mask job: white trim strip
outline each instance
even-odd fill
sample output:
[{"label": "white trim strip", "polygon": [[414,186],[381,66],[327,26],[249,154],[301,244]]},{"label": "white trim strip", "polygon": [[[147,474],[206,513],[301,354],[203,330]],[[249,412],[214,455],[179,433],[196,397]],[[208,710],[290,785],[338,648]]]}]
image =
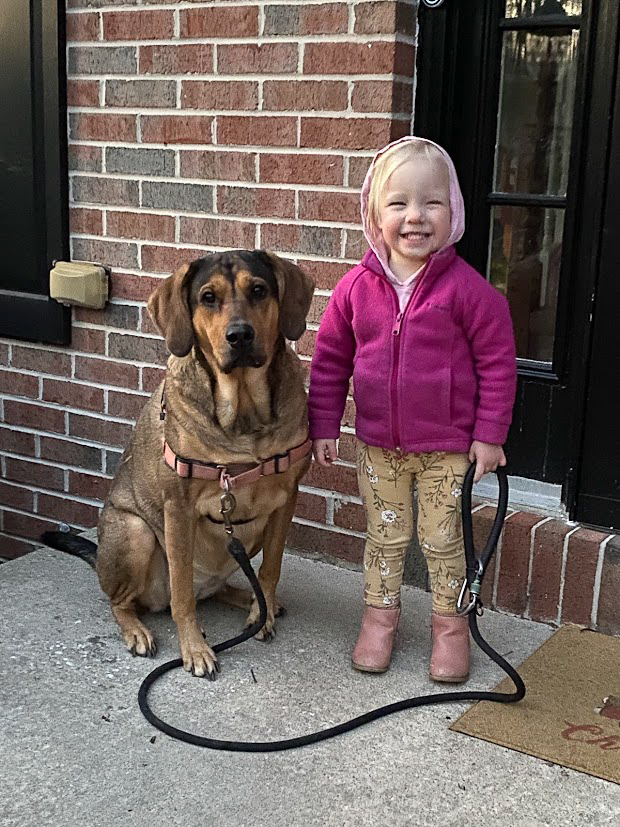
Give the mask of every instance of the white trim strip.
[{"label": "white trim strip", "polygon": [[602,574],[604,562],[606,547],[609,542],[615,535],[611,534],[600,543],[593,592],[593,596],[591,614],[591,625],[596,628],[598,623],[598,613],[600,593],[602,578]]},{"label": "white trim strip", "polygon": [[556,623],[559,627],[561,620],[565,578],[566,563],[567,561],[570,537],[582,527],[577,525],[565,535],[563,543],[559,593],[558,600],[558,608],[556,620]]},{"label": "white trim strip", "polygon": [[524,615],[530,618],[530,604],[531,588],[533,565],[534,546],[536,529],[547,522],[553,519],[553,517],[547,517],[542,519],[531,528],[530,533],[530,548],[528,568],[528,574],[526,592],[527,603]]}]

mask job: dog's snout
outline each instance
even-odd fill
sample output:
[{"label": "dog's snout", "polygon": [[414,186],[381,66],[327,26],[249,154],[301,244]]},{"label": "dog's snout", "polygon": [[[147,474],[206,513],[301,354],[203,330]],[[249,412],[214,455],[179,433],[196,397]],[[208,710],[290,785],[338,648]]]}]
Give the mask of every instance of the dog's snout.
[{"label": "dog's snout", "polygon": [[255,334],[253,327],[249,324],[240,322],[232,322],[229,326],[226,332],[226,339],[232,349],[239,350],[249,347],[254,342]]}]

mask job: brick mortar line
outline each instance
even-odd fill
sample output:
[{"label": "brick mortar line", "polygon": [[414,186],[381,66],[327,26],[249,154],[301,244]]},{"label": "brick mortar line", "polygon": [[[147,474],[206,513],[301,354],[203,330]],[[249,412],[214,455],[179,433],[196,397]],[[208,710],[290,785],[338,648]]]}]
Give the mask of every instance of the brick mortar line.
[{"label": "brick mortar line", "polygon": [[[60,523],[64,522],[62,519],[54,518],[38,512],[27,512],[4,505],[1,505],[0,509],[6,512],[16,514],[27,517],[37,517],[52,523]],[[77,527],[88,528],[80,522],[76,522],[71,524]],[[101,506],[94,503],[82,503],[80,504],[90,505],[96,508],[101,508]],[[47,490],[38,493],[48,494]],[[101,501],[95,501],[98,503]]]},{"label": "brick mortar line", "polygon": [[[119,357],[114,357],[89,351],[71,350],[50,350],[47,346],[37,343],[24,342],[23,346],[27,349],[62,355],[81,356],[122,363],[128,363],[140,367],[165,366],[154,363],[131,360],[124,360]],[[123,328],[116,328],[94,322],[88,322],[72,321],[72,328],[88,330],[101,330],[102,332],[115,333],[122,335],[135,335],[142,339],[163,341],[162,337],[157,335],[139,331],[127,330]],[[9,366],[0,366],[0,370],[4,369],[13,372],[27,372],[43,378],[70,378],[63,375],[46,373],[39,371],[30,371],[26,368],[20,368]],[[135,304],[146,308],[146,302]]]},{"label": "brick mortar line", "polygon": [[347,34],[353,35],[354,33],[356,19],[355,8],[355,2],[348,2],[347,5],[348,18],[347,23]]},{"label": "brick mortar line", "polygon": [[[123,328],[116,328],[104,325],[100,325],[94,321],[94,323],[79,321],[74,321],[72,326],[81,329],[87,329],[104,328],[110,333],[114,333],[123,336],[128,336],[133,335],[145,340],[154,341],[163,341],[161,335],[147,332],[130,330]],[[131,363],[137,366],[144,366],[153,364],[146,362],[141,362],[137,360],[132,360]],[[117,359],[120,357],[105,357],[112,359]]]},{"label": "brick mortar line", "polygon": [[591,611],[591,623],[596,628],[598,624],[598,614],[600,594],[603,567],[607,544],[615,535],[611,534],[600,543],[593,589],[593,595]]},{"label": "brick mortar line", "polygon": [[[504,533],[504,527],[502,527],[499,537],[495,554],[496,557],[495,564],[491,601],[494,608],[497,603],[497,593],[501,562]],[[504,526],[509,519],[515,514],[520,512],[514,511],[506,515],[504,522]],[[483,505],[488,505],[488,503],[484,503]]]},{"label": "brick mortar line", "polygon": [[[265,5],[261,3],[257,3],[258,9],[258,38],[262,38],[264,35],[264,31],[266,20],[265,9]],[[311,2],[311,0],[308,1]]]},{"label": "brick mortar line", "polygon": [[530,601],[533,564],[534,546],[536,530],[537,528],[553,519],[553,517],[547,517],[542,519],[530,529],[530,548],[528,564],[528,573],[526,589],[526,607],[524,616],[530,618]]},{"label": "brick mortar line", "polygon": [[[43,458],[39,458],[27,457],[23,455],[5,451],[3,452],[4,458],[15,459],[32,464],[41,465],[51,468],[57,468],[64,471],[74,471],[96,477],[102,479],[112,479],[112,476],[101,470],[88,469],[80,466],[76,466],[66,463],[56,462]],[[13,484],[20,481],[12,480]],[[33,487],[28,482],[28,487]],[[43,489],[46,491],[49,489]]]},{"label": "brick mortar line", "polygon": [[[125,387],[117,388],[117,386],[107,384],[88,379],[82,379],[52,375],[45,375],[45,378],[80,386],[81,387],[89,387],[105,391],[112,391],[119,390],[130,395],[143,398],[146,402],[153,392],[142,391]],[[129,360],[122,361],[109,357],[109,361],[124,365],[134,365],[142,367],[154,367],[165,368],[165,365],[150,363],[136,363]],[[43,402],[47,402],[50,400],[33,400],[38,403]],[[62,408],[62,403],[50,403],[57,405]],[[22,397],[22,399],[32,399],[29,397]]]},{"label": "brick mortar line", "polygon": [[[197,218],[217,218],[222,220],[243,221],[248,224],[262,223],[267,224],[293,224],[302,226],[306,225],[353,231],[357,230],[362,231],[362,225],[354,221],[337,223],[336,220],[306,219],[299,220],[271,215],[263,216],[244,215],[239,213],[203,212],[180,211],[175,214],[182,217]],[[161,217],[176,217],[168,209],[160,208],[153,208],[143,205],[125,205],[113,210],[96,202],[85,201],[70,201],[70,208],[74,208],[106,210],[110,212],[131,213],[139,213],[143,215],[157,215]],[[127,238],[112,236],[108,237],[112,239],[118,238],[122,241],[162,244],[161,240]],[[265,191],[287,191],[295,193],[304,190],[274,186],[275,187],[257,187]],[[101,237],[93,233],[74,231],[71,236],[82,236],[93,235]],[[163,181],[164,184],[176,183],[171,181]],[[329,261],[332,257],[325,256]],[[137,183],[144,183],[142,179]],[[252,189],[250,186],[243,189]]]},{"label": "brick mortar line", "polygon": [[[330,467],[334,468],[343,467],[351,469],[356,469],[356,463],[338,459],[333,463]],[[336,494],[339,492],[334,490]]]},{"label": "brick mortar line", "polygon": [[[393,113],[389,114],[379,111],[371,112],[348,109],[333,110],[329,109],[289,109],[285,110],[273,109],[225,109],[215,108],[211,109],[154,107],[146,109],[135,106],[130,107],[108,106],[104,107],[68,107],[68,114],[89,115],[123,115],[143,118],[154,117],[176,118],[181,117],[224,117],[228,116],[238,118],[288,118],[301,117],[309,120],[329,118],[343,120],[360,119],[364,120],[379,119],[390,121],[405,121],[410,120],[410,113]],[[144,146],[143,142],[138,141],[139,146]],[[226,144],[215,144],[220,147]],[[231,82],[226,80],[221,82]]]},{"label": "brick mortar line", "polygon": [[[234,35],[227,37],[221,35],[184,37],[132,39],[71,40],[67,41],[67,48],[88,50],[106,48],[137,48],[153,46],[209,45],[214,47],[231,45],[248,46],[278,45],[287,46],[300,46],[310,43],[360,46],[372,43],[401,44],[415,46],[415,37],[398,32],[390,33],[355,33],[344,32],[342,33],[308,34],[264,34]],[[142,10],[142,6],[126,10],[130,13]],[[200,6],[194,6],[195,11],[205,7],[201,2]],[[170,11],[181,11],[184,9],[177,8]],[[99,10],[101,14],[105,14],[105,10]]]},{"label": "brick mortar line", "polygon": [[[219,144],[176,144],[172,146],[162,143],[139,144],[135,141],[131,142],[118,141],[114,142],[95,139],[74,139],[70,138],[68,142],[69,147],[78,146],[101,148],[128,149],[169,149],[180,152],[193,152],[200,151],[220,154],[226,152],[248,155],[255,154],[261,155],[330,156],[335,156],[344,160],[351,158],[372,159],[375,153],[371,150],[365,149],[357,150],[319,147],[309,147],[275,146],[267,147],[255,145],[247,146],[233,144],[229,145]],[[79,172],[77,169],[69,172]],[[88,174],[89,170],[83,173]]]},{"label": "brick mortar line", "polygon": [[[0,423],[0,427],[3,427],[10,431],[17,433],[29,433],[40,439],[42,438],[55,439],[81,445],[85,447],[91,447],[102,450],[111,451],[115,453],[122,453],[123,447],[106,443],[100,443],[95,440],[88,440],[87,438],[75,436],[66,432],[61,434],[57,432],[50,432],[37,430],[29,426],[20,427],[19,429]],[[14,452],[5,451],[3,448],[3,453],[7,455]],[[37,455],[34,459],[39,459],[41,455]],[[25,454],[19,454],[20,457],[25,457]],[[116,422],[114,424],[130,424]]]},{"label": "brick mortar line", "polygon": [[325,511],[325,526],[327,527],[331,526],[336,527],[334,520],[334,517],[336,512],[335,501],[335,497],[330,496],[326,498]]},{"label": "brick mortar line", "polygon": [[[137,72],[132,74],[124,73],[113,74],[107,73],[67,73],[67,81],[91,81],[99,83],[112,80],[129,81],[172,81],[229,82],[271,82],[275,81],[290,82],[312,81],[319,82],[330,81],[339,82],[378,81],[412,83],[412,76],[391,72],[338,74],[316,73],[301,73],[296,70],[291,72],[269,73],[226,74],[215,71],[207,73],[157,73]],[[78,105],[70,105],[70,113],[94,108]],[[393,117],[392,112],[383,112],[382,115],[387,118]],[[109,111],[105,105],[94,111]],[[175,108],[169,111],[178,114],[179,110]],[[207,113],[211,110],[199,110]]]},{"label": "brick mortar line", "polygon": [[300,492],[312,494],[327,499],[335,495],[345,504],[357,504],[362,505],[361,497],[358,497],[354,495],[343,494],[339,492],[335,492],[331,489],[324,489],[313,486],[305,485],[300,482]]},{"label": "brick mortar line", "polygon": [[581,525],[577,525],[565,535],[563,542],[560,578],[560,585],[558,599],[558,610],[556,618],[556,625],[560,625],[562,613],[563,598],[565,582],[565,575],[570,539],[573,534],[580,529]]},{"label": "brick mortar line", "polygon": [[[141,391],[137,389],[129,389],[125,386],[107,385],[102,383],[98,383],[93,380],[80,379],[70,376],[45,375],[44,378],[69,384],[78,385],[82,387],[90,387],[107,392],[110,391],[114,392],[118,391],[142,398],[143,398],[146,404],[153,392]],[[66,406],[40,398],[35,398],[28,396],[20,396],[16,394],[11,394],[0,391],[4,399],[11,401],[15,401],[35,405],[40,408],[46,404],[64,410]],[[84,408],[80,411],[87,412],[91,409]],[[159,367],[159,365],[154,365],[154,367]],[[1,422],[0,425],[6,424]]]},{"label": "brick mortar line", "polygon": [[353,536],[364,540],[366,536],[365,532],[360,532],[350,529],[342,529],[341,527],[334,525],[333,526],[299,517],[294,517],[294,522],[298,524],[316,528],[330,532],[334,534],[341,534],[345,536]]},{"label": "brick mortar line", "polygon": [[[331,184],[312,184],[260,181],[235,181],[228,179],[215,184],[209,183],[211,179],[205,179],[184,177],[179,178],[168,176],[150,176],[138,173],[123,173],[83,172],[79,170],[71,170],[69,174],[70,180],[78,177],[91,180],[102,180],[131,181],[168,184],[170,183],[209,186],[214,188],[224,186],[251,190],[258,189],[266,191],[273,190],[279,191],[283,190],[295,192],[359,195],[361,188],[357,187],[348,187]],[[169,209],[158,207],[149,207],[142,205],[125,205],[103,204],[95,202],[79,201],[71,200],[70,206],[82,207],[91,204],[88,208],[92,209],[107,210],[111,212],[141,212],[171,217],[180,214]],[[346,227],[354,229],[363,225],[354,222],[347,222]],[[205,213],[194,213],[198,217],[204,217]],[[225,216],[222,212],[213,214]],[[192,215],[187,212],[183,215]],[[254,220],[260,220],[260,216]]]},{"label": "brick mortar line", "polygon": [[[29,484],[25,484],[17,483],[12,480],[3,480],[1,481],[14,487],[20,487],[35,494],[43,494],[56,497],[59,499],[68,499],[86,505],[97,506],[101,501],[91,498],[87,498],[68,492],[59,492],[55,490],[36,488]],[[0,509],[11,510],[16,512],[23,513],[21,509],[9,505],[1,504]],[[25,512],[27,516],[32,516],[33,512]]]},{"label": "brick mortar line", "polygon": [[[141,250],[145,247],[164,247],[164,243],[138,239],[128,240],[110,236],[89,236],[76,234],[71,237],[72,241],[84,240],[83,241],[107,242],[118,244],[134,245]],[[228,251],[230,246],[223,247],[219,245],[198,245],[193,242],[165,242],[166,250],[195,250],[201,254],[198,258],[207,255],[207,251],[212,252]],[[305,254],[297,250],[293,251],[271,246],[271,251],[276,253],[286,258],[300,257]],[[283,221],[281,225],[276,222],[246,222],[257,227],[274,226],[288,226]],[[113,271],[121,271],[125,273],[128,269],[121,265],[112,265]],[[151,275],[163,274],[169,275],[168,269],[164,271],[157,271]],[[335,257],[329,261],[337,263],[341,258]],[[332,229],[321,225],[310,225],[319,228]],[[154,338],[152,334],[144,333],[144,337]],[[120,328],[114,331],[119,332],[124,329]],[[86,323],[79,323],[83,327]],[[294,226],[303,226],[301,223]],[[355,265],[350,263],[349,268]],[[130,331],[124,335],[130,335]]]},{"label": "brick mortar line", "polygon": [[[146,309],[147,301],[127,298],[118,298],[114,296],[108,300],[106,306],[122,308],[123,307],[134,307],[138,309]],[[104,326],[112,332],[119,330],[124,330],[128,332],[129,328],[121,327],[115,327],[112,325],[106,325]],[[76,321],[75,325],[84,324],[100,326],[98,322],[80,322]],[[141,330],[136,330],[135,333],[141,333]],[[88,310],[92,308],[84,308]]]},{"label": "brick mortar line", "polygon": [[[199,8],[236,8],[240,7],[251,8],[256,7],[263,9],[268,6],[279,6],[283,7],[292,6],[299,8],[309,5],[314,5],[318,6],[326,4],[326,0],[253,0],[239,0],[233,3],[214,0],[204,0],[200,4]],[[125,6],[113,5],[99,7],[98,11],[117,11],[173,9],[194,9],[198,7],[196,3],[188,2],[176,2],[172,0],[168,3],[150,3],[146,0],[143,4],[136,6],[129,3]],[[339,4],[351,9],[358,5],[366,4],[366,0],[342,0]],[[92,6],[84,9],[69,8],[66,13],[94,13]],[[403,3],[414,11],[416,7],[415,2],[410,2]]]},{"label": "brick mortar line", "polygon": [[[48,402],[47,400],[34,400],[30,398],[4,395],[4,401],[12,401],[29,404],[36,404],[36,407],[41,408],[55,410],[82,415],[87,415],[108,422],[112,422],[118,424],[126,424],[135,425],[136,420],[132,419],[117,417],[111,414],[106,414],[102,411],[94,411],[90,409],[80,408]],[[59,435],[58,431],[48,431],[42,428],[36,429],[20,425],[19,428],[27,428],[29,432],[33,432],[52,435]],[[15,430],[16,426],[10,426],[6,423],[2,423],[4,427],[10,427],[11,430]],[[145,404],[150,395],[144,395]]]},{"label": "brick mortar line", "polygon": [[[10,539],[16,540],[32,546],[32,550],[34,550],[41,547],[41,541],[36,539],[26,537],[14,534],[3,529],[0,529],[0,537],[6,537]],[[0,559],[9,562],[12,558],[0,555]],[[28,516],[35,516],[33,513]],[[43,515],[39,515],[37,516],[43,517]]]},{"label": "brick mortar line", "polygon": [[[164,244],[167,249],[187,248],[203,250],[208,249],[216,250],[221,249],[226,250],[231,248],[219,245],[201,244],[194,242],[176,242],[168,241],[164,242],[155,240],[130,238],[110,235],[105,236],[89,233],[82,233],[76,232],[71,235],[72,240],[88,240],[107,241],[113,243],[129,244],[160,247]],[[249,219],[243,223],[251,225],[294,227],[310,227],[337,230],[350,230],[354,231],[358,230],[358,225],[336,225],[316,220],[292,219],[278,219],[270,217],[266,220],[256,219]],[[228,214],[216,213],[201,216],[207,218],[217,218],[223,220],[227,219]],[[230,214],[230,221],[239,222],[243,218],[237,214]],[[289,251],[290,254],[303,255],[299,250]],[[122,265],[112,269],[122,269]]]}]

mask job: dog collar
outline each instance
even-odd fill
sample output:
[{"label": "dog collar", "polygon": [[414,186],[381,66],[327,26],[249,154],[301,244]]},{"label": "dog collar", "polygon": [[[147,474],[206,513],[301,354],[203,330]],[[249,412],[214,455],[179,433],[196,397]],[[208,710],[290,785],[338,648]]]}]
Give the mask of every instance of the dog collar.
[{"label": "dog collar", "polygon": [[193,478],[211,480],[218,480],[221,488],[225,490],[236,488],[255,481],[261,477],[286,472],[291,466],[305,457],[310,453],[313,441],[309,438],[302,443],[282,453],[274,455],[258,463],[248,463],[227,465],[202,462],[181,457],[174,452],[164,440],[163,456],[165,463],[182,478]]}]

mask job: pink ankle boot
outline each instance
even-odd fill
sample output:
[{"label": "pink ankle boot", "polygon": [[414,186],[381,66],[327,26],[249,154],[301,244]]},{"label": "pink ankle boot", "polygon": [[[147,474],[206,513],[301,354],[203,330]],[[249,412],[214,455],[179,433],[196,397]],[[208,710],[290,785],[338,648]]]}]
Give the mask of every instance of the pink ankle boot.
[{"label": "pink ankle boot", "polygon": [[366,606],[363,614],[359,636],[352,655],[352,666],[359,671],[379,673],[385,672],[390,664],[392,649],[400,614],[400,606],[385,608]]},{"label": "pink ankle boot", "polygon": [[466,616],[446,616],[432,613],[432,651],[430,667],[430,678],[439,682],[458,683],[463,682],[468,678],[470,665],[470,645],[468,620]]}]

